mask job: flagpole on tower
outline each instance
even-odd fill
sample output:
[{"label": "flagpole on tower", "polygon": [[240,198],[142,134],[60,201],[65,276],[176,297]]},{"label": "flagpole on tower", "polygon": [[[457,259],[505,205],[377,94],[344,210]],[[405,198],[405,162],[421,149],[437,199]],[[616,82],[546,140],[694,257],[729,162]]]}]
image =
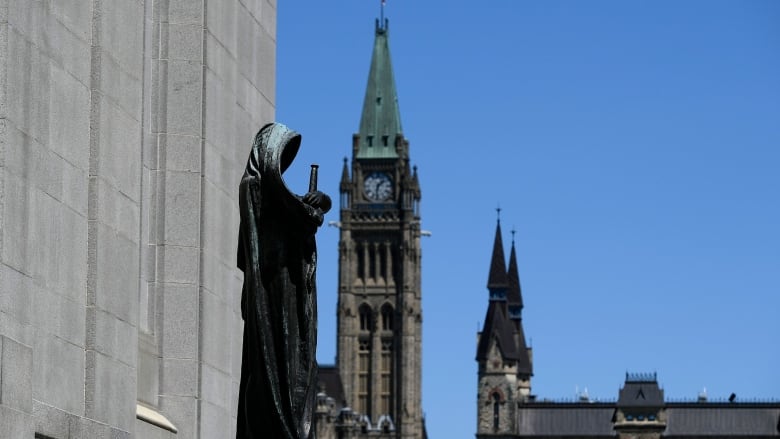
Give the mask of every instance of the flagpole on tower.
[{"label": "flagpole on tower", "polygon": [[385,26],[384,11],[386,0],[380,0],[380,22],[382,27],[384,27]]}]

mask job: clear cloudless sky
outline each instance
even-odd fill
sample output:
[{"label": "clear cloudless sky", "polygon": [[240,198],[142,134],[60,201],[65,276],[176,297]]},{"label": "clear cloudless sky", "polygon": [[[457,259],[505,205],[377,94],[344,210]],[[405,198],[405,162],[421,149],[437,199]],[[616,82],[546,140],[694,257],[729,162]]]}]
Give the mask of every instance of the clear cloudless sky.
[{"label": "clear cloudless sky", "polygon": [[[476,432],[476,336],[489,302],[486,286],[498,203],[507,255],[514,227],[524,301],[523,324],[534,353],[533,393],[541,398],[570,399],[586,387],[592,399],[615,399],[627,372],[656,372],[668,399],[693,398],[706,387],[710,399],[726,398],[733,392],[740,398],[780,398],[780,1],[652,1],[388,0],[390,43],[404,133],[411,143],[412,162],[420,168],[423,228],[433,235],[423,239],[423,405],[431,438],[469,438]],[[293,190],[305,192],[309,162],[320,163],[320,188],[337,200],[342,158],[351,154],[352,135],[358,128],[380,0],[301,1],[278,0],[276,118],[303,134],[302,149],[286,177]],[[337,228],[324,226],[318,234],[319,362],[334,363],[336,350]],[[336,206],[326,220],[339,220]]]}]

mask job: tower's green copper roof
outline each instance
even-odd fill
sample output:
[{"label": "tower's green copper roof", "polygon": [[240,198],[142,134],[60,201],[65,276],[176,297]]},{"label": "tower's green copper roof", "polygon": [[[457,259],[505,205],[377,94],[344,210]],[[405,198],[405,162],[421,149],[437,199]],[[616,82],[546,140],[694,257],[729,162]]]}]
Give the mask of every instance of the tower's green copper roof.
[{"label": "tower's green copper roof", "polygon": [[396,158],[395,137],[402,132],[398,101],[389,48],[387,19],[382,27],[377,20],[374,46],[359,130],[359,146],[357,158]]}]

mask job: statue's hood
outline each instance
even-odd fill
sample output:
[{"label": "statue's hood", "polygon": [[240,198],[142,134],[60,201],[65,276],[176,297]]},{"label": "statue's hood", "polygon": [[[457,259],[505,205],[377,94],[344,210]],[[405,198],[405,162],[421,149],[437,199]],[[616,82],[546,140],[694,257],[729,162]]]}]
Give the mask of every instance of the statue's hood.
[{"label": "statue's hood", "polygon": [[287,192],[294,196],[285,183],[282,175],[292,163],[298,153],[301,143],[301,135],[295,131],[280,123],[271,123],[262,128],[258,139],[260,151],[259,152],[262,158],[265,178],[270,178]]}]

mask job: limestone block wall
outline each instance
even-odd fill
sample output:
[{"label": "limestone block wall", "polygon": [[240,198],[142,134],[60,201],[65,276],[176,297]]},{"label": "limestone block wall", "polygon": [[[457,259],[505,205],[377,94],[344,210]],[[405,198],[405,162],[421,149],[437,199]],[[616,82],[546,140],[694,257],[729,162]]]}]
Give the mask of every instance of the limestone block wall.
[{"label": "limestone block wall", "polygon": [[[243,322],[240,317],[241,274],[234,268],[238,222],[237,187],[254,133],[274,116],[276,0],[0,0],[0,437],[33,438],[36,433],[53,438],[130,437],[203,438],[234,436]],[[136,418],[138,403],[176,426],[168,429]]]}]

